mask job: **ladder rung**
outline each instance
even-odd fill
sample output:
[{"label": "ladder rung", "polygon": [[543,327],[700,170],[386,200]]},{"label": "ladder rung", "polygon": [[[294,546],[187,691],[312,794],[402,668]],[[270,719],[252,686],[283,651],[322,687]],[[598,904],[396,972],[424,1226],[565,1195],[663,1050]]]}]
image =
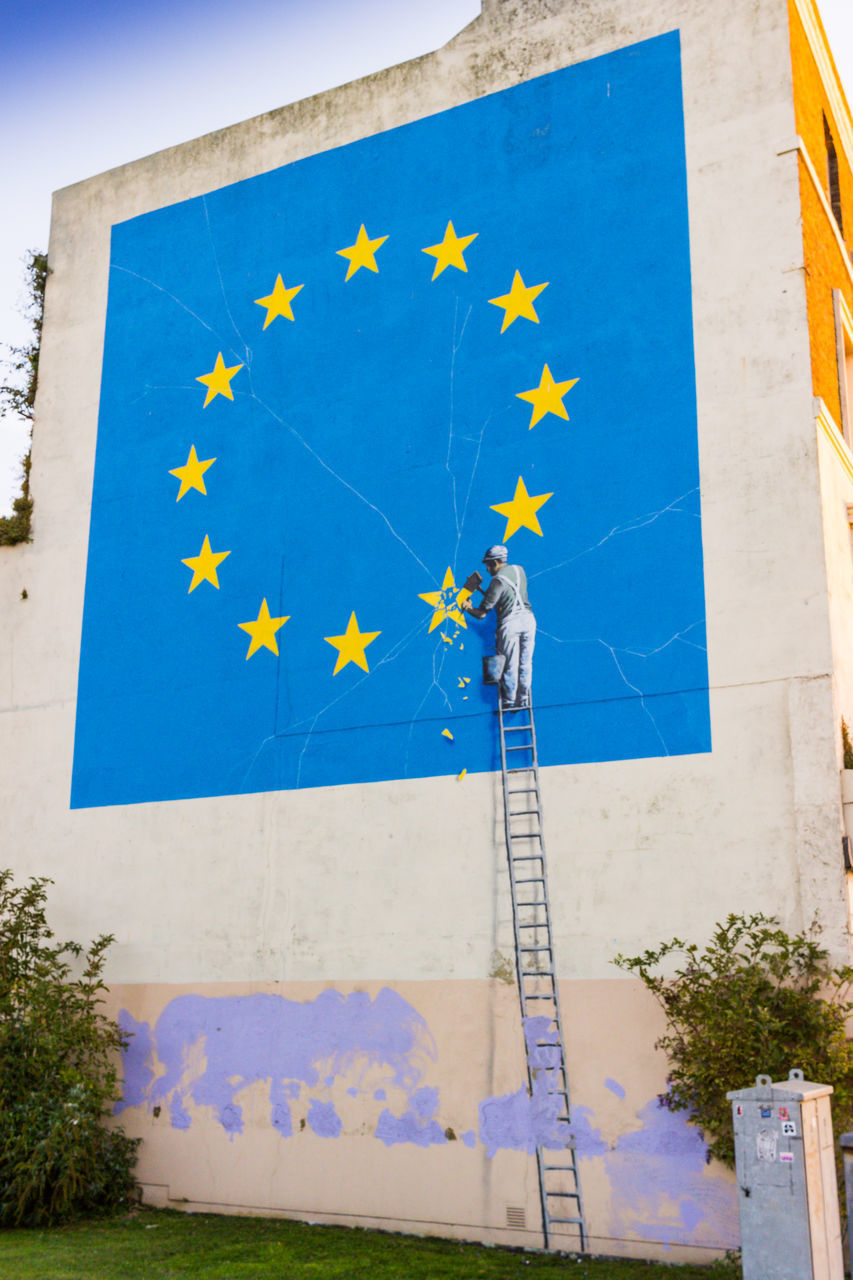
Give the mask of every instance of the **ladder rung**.
[{"label": "ladder rung", "polygon": [[514,775],[523,772],[536,772],[536,765],[532,765],[530,766],[522,766],[510,768],[505,771],[507,775]]},{"label": "ladder rung", "polygon": [[568,1224],[583,1225],[583,1219],[580,1217],[562,1218],[549,1215],[549,1224]]},{"label": "ladder rung", "polygon": [[549,927],[547,922],[529,923],[520,922],[518,926],[521,929],[545,929]]},{"label": "ladder rung", "polygon": [[506,746],[504,751],[532,751],[534,748],[534,743],[529,744],[524,744],[513,746]]},{"label": "ladder rung", "polygon": [[551,947],[550,944],[543,944],[539,945],[520,945],[519,950],[523,952],[531,952],[550,951]]},{"label": "ladder rung", "polygon": [[507,794],[523,794],[531,793],[535,794],[538,789],[534,787],[532,788],[518,788],[514,789],[510,788],[507,789]]},{"label": "ladder rung", "polygon": [[508,812],[510,817],[515,817],[528,815],[539,814],[540,810],[536,808],[531,809]]},{"label": "ladder rung", "polygon": [[507,727],[504,731],[505,733],[514,732],[532,732],[532,725],[528,723],[529,724],[511,726]]},{"label": "ladder rung", "polygon": [[[517,885],[529,883],[544,883],[544,876],[533,876],[531,877],[515,878],[515,884]],[[540,904],[518,904],[521,905],[542,905]]]},{"label": "ladder rung", "polygon": [[544,1172],[555,1172],[570,1173],[576,1175],[577,1172],[575,1164],[562,1166],[546,1165],[542,1166]]}]

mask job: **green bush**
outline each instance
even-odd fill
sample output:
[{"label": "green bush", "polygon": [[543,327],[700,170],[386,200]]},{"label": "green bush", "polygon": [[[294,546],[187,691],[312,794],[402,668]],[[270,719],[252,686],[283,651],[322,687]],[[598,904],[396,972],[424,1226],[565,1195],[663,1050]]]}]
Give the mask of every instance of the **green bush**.
[{"label": "green bush", "polygon": [[[33,421],[43,323],[46,282],[50,271],[46,255],[35,249],[27,254],[25,265],[27,296],[27,302],[23,313],[30,322],[32,333],[30,342],[24,347],[7,346],[8,356],[4,359],[0,356],[0,371],[5,364],[6,371],[13,378],[10,384],[0,384],[0,422],[5,416]],[[9,516],[0,516],[0,545],[12,545],[31,541],[33,502],[30,487],[31,450],[22,461],[22,479],[21,494],[13,500],[13,513]]]},{"label": "green bush", "polygon": [[35,878],[16,888],[9,870],[0,870],[0,1225],[45,1225],[88,1212],[125,1205],[135,1194],[134,1166],[138,1141],[104,1124],[118,1095],[118,1057],[126,1039],[118,1026],[102,1014],[103,968],[112,935],[102,935],[87,949],[75,942],[55,943],[45,915],[47,879]]},{"label": "green bush", "polygon": [[[788,935],[774,918],[758,914],[748,916],[731,914],[717,927],[705,949],[674,939],[636,957],[617,956],[615,964],[637,976],[657,999],[667,1019],[667,1030],[657,1043],[670,1059],[669,1090],[659,1098],[663,1107],[689,1111],[688,1120],[702,1129],[711,1156],[733,1168],[734,1154],[731,1108],[725,1092],[753,1086],[759,1072],[784,1080],[792,1067],[802,1068],[807,1079],[834,1086],[833,1123],[837,1135],[853,1127],[853,1043],[845,1037],[845,1021],[853,1005],[846,997],[853,972],[849,968],[833,969],[827,964],[827,952],[805,934]],[[680,955],[681,964],[670,977],[656,972],[664,962]]]}]

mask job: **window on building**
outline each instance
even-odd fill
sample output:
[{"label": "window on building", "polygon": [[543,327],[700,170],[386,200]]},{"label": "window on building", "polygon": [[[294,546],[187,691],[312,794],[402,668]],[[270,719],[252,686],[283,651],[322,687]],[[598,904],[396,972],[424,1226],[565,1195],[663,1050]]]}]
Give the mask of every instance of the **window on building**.
[{"label": "window on building", "polygon": [[841,290],[835,289],[833,293],[833,304],[835,317],[836,347],[840,404],[841,408],[841,429],[847,443],[853,448],[853,317]]},{"label": "window on building", "polygon": [[838,160],[835,143],[825,114],[823,118],[827,157],[829,197],[832,210],[839,229],[843,236],[843,225]]}]

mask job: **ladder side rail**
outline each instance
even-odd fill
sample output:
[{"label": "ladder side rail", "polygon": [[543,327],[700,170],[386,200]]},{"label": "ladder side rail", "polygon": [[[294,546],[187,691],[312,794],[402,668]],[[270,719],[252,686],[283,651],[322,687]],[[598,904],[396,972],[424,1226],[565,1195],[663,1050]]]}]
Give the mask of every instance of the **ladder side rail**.
[{"label": "ladder side rail", "polygon": [[[518,922],[516,878],[512,852],[513,842],[509,797],[507,793],[507,775],[505,733],[502,699],[499,685],[498,690],[498,714],[499,720],[505,836],[510,884],[512,909],[516,967],[523,1022],[527,1016],[526,1003],[521,958],[521,948],[522,944]],[[533,1082],[528,1061],[528,1074],[531,1090]]]},{"label": "ladder side rail", "polygon": [[[524,1025],[527,1071],[531,1097],[534,1089],[534,1068],[531,1062],[532,1053],[526,1039],[527,1003],[531,999],[551,1005],[548,1034],[554,1041],[543,1046],[554,1050],[554,1062],[536,1069],[547,1072],[548,1094],[561,1099],[557,1121],[568,1130],[571,1123],[569,1088],[554,954],[545,852],[544,826],[538,764],[538,749],[532,705],[528,706],[529,724],[507,729],[504,724],[502,700],[498,689],[498,701],[505,833],[509,868],[520,1001]],[[578,1228],[581,1251],[586,1250],[586,1231],[575,1147],[570,1138],[564,1148],[555,1148],[551,1159],[556,1160],[562,1151],[569,1157],[565,1165],[548,1164],[545,1149],[540,1145],[536,1146],[537,1167],[545,1248],[550,1248],[552,1222],[570,1224]],[[518,813],[511,809],[511,794],[517,794],[520,789],[510,788],[506,751],[527,750],[531,761],[530,766],[512,772],[532,772],[532,787],[524,789],[526,794],[535,796],[535,808]],[[538,841],[540,854],[517,856],[521,863],[538,863],[539,874],[516,878],[514,843],[521,840]],[[578,1216],[565,1217],[550,1213],[549,1195],[553,1198],[574,1200]],[[518,903],[517,883],[538,884],[540,897],[535,904]],[[512,830],[512,818],[536,816],[536,832],[517,833]],[[524,969],[522,955],[548,953],[545,969]],[[530,743],[520,747],[507,747],[505,733],[514,731],[529,732]],[[534,918],[542,908],[545,918],[537,923],[519,924],[519,908],[532,905]],[[574,1190],[548,1189],[549,1175],[569,1176]],[[525,981],[548,980],[551,992],[527,992]],[[535,948],[521,941],[521,928],[534,929]],[[539,930],[543,931],[547,944],[538,946]]]},{"label": "ladder side rail", "polygon": [[[525,1037],[525,1059],[530,1095],[532,1099],[534,1087],[534,1073],[526,1037],[527,1007],[527,994],[525,988],[525,975],[522,962],[521,940],[518,919],[517,893],[513,855],[513,840],[511,828],[505,736],[501,690],[498,685],[498,705],[502,774],[502,788],[504,807],[505,839],[510,883],[512,909],[516,967],[522,1022],[522,1030]],[[547,1201],[545,1182],[537,1145],[537,1167],[543,1237],[545,1248],[549,1248],[550,1234],[550,1218]],[[536,776],[534,747],[533,761],[534,779],[538,800],[538,780]],[[547,902],[546,887],[543,880],[542,895]]]}]

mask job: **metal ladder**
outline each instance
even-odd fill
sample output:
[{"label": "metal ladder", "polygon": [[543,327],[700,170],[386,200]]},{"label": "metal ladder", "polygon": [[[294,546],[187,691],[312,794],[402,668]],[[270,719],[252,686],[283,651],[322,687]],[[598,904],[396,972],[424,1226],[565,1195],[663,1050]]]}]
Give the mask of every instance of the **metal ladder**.
[{"label": "metal ladder", "polygon": [[[535,727],[532,704],[508,713],[498,688],[498,706],[505,831],[512,904],[521,1015],[525,1038],[529,1089],[532,1099],[547,1099],[555,1109],[555,1133],[565,1132],[565,1147],[536,1147],[544,1243],[546,1250],[559,1242],[561,1246],[586,1252],[587,1238],[574,1142],[570,1132],[570,1106],[566,1063],[556,978],[548,890]],[[548,1023],[532,1024],[530,1020],[545,1017]]]}]

